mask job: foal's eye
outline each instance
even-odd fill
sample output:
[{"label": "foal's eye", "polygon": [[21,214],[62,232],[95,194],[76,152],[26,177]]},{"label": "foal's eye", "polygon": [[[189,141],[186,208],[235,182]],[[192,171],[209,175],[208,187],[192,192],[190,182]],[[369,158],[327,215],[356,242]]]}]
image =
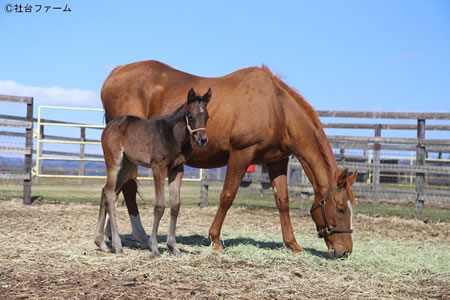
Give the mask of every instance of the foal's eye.
[{"label": "foal's eye", "polygon": [[191,123],[192,121],[193,123],[194,119],[192,115],[188,115],[188,119]]},{"label": "foal's eye", "polygon": [[340,207],[337,207],[337,210],[338,212],[343,214],[345,211],[345,209]]}]

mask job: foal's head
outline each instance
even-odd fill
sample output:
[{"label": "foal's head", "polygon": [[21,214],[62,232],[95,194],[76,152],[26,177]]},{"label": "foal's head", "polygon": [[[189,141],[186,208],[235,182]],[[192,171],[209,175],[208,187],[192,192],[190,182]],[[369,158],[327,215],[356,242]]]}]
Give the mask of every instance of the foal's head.
[{"label": "foal's head", "polygon": [[187,128],[191,135],[194,139],[196,144],[200,147],[204,147],[208,142],[207,132],[206,128],[206,124],[209,117],[207,109],[207,105],[211,97],[212,93],[210,87],[207,92],[202,96],[196,94],[193,88],[191,88],[188,93],[186,106],[185,107],[185,112],[186,124]]}]

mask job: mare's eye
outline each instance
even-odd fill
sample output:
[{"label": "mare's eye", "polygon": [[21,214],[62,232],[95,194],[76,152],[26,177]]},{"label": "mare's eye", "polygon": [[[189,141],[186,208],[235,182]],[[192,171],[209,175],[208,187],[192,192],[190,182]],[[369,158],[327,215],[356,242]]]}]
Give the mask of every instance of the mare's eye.
[{"label": "mare's eye", "polygon": [[193,123],[194,119],[192,115],[188,115],[188,119],[191,123],[192,121]]},{"label": "mare's eye", "polygon": [[343,214],[345,211],[345,209],[340,207],[337,207],[337,210],[338,212]]}]

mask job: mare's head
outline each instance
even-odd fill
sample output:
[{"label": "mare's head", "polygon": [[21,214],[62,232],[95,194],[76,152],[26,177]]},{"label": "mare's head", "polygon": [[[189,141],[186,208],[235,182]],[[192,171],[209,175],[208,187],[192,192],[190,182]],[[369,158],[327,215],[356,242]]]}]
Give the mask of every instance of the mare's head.
[{"label": "mare's head", "polygon": [[352,251],[352,234],[353,230],[352,223],[352,208],[355,201],[351,186],[356,181],[357,171],[349,176],[347,168],[339,174],[336,185],[330,186],[326,194],[319,202],[315,202],[311,209],[311,215],[316,225],[319,237],[324,238],[326,244],[328,248],[328,255],[333,258],[347,257]]},{"label": "mare's head", "polygon": [[207,121],[209,117],[207,109],[207,105],[211,97],[212,93],[210,87],[207,92],[202,96],[196,94],[193,88],[191,88],[188,93],[186,106],[185,107],[185,114],[186,124],[187,128],[194,140],[198,147],[204,147],[208,143],[208,139],[206,127]]}]

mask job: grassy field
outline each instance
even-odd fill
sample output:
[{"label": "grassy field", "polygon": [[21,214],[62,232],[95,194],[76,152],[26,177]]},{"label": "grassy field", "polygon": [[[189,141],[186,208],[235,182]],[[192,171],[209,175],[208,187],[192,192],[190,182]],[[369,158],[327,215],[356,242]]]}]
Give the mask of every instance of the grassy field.
[{"label": "grassy field", "polygon": [[[77,180],[67,180],[44,179],[41,184],[34,184],[32,188],[33,201],[39,201],[59,203],[99,203],[101,189],[104,184],[104,180],[91,180],[82,185],[78,184]],[[379,205],[375,206],[361,199],[357,203],[355,209],[356,213],[364,214],[374,216],[399,216],[405,218],[415,218],[414,202],[397,204],[390,202],[383,202]],[[252,193],[241,187],[233,204],[234,206],[259,209],[276,209],[275,203],[272,196],[263,196]],[[199,183],[185,182],[182,186],[182,206],[194,206],[198,204],[200,192]],[[447,222],[450,221],[450,204],[440,208],[426,203],[424,214],[426,220],[434,222],[443,221]],[[12,183],[8,181],[4,181],[0,186],[0,197],[7,199],[18,198],[22,197],[22,186],[20,182]],[[139,191],[142,197],[137,199],[140,205],[152,205],[154,202],[154,191],[149,181],[143,181],[139,183]],[[296,197],[291,197],[291,208],[294,210],[303,207],[308,211],[311,204],[311,200],[303,199]],[[219,196],[221,191],[221,186],[210,186],[209,191],[209,205],[218,205]],[[168,198],[168,189],[166,186],[166,201]],[[123,202],[122,196],[120,196],[119,201]]]}]

